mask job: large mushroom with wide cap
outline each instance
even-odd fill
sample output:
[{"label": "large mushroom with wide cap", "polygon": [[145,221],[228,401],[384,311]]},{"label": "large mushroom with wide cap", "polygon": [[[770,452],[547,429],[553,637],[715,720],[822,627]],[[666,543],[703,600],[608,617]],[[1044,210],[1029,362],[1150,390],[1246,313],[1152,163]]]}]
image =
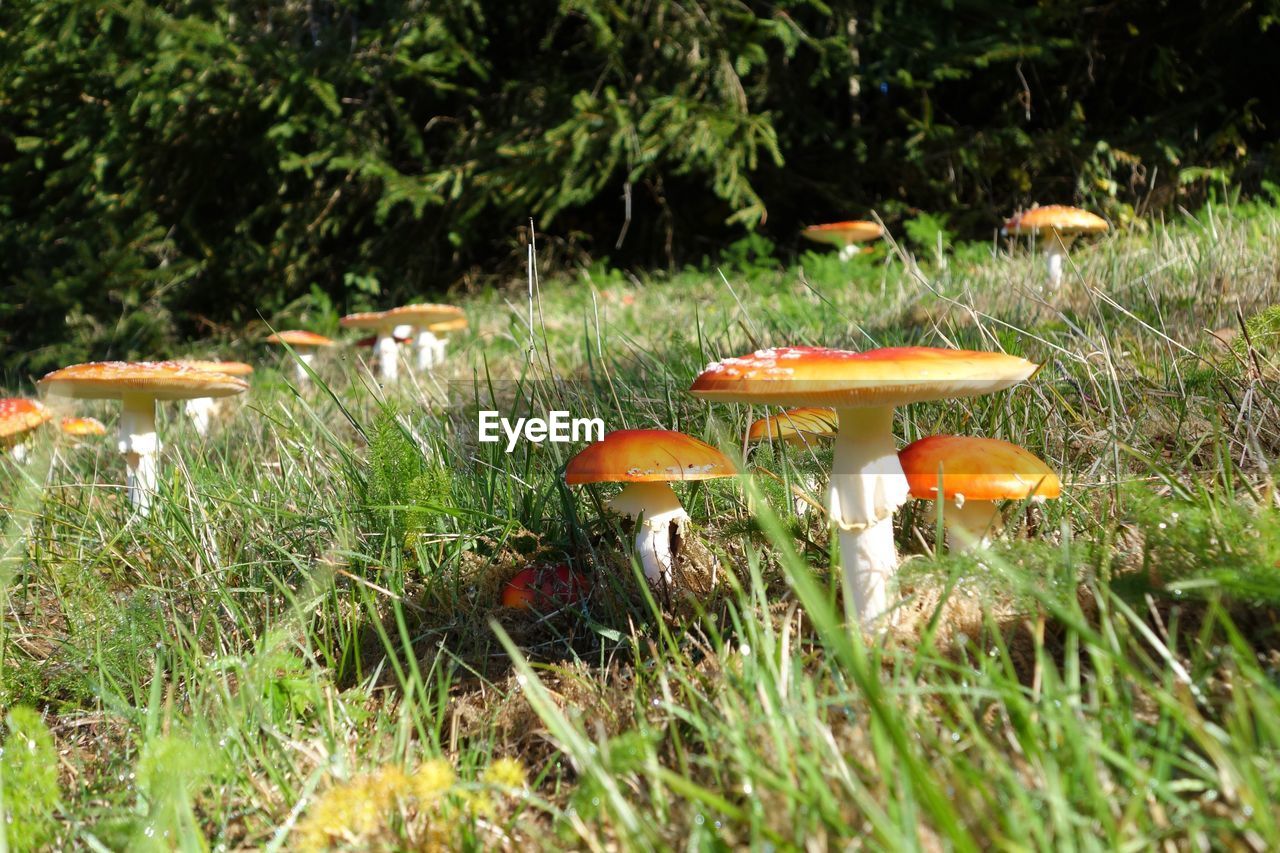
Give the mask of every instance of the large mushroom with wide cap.
[{"label": "large mushroom with wide cap", "polygon": [[670,484],[734,476],[737,472],[733,462],[714,447],[696,438],[674,431],[654,429],[616,430],[578,453],[567,465],[564,478],[569,485],[618,482],[626,487],[606,504],[612,511],[636,519],[635,546],[647,579],[654,583],[671,583],[675,541],[683,532],[690,518]]},{"label": "large mushroom with wide cap", "polygon": [[1049,286],[1055,289],[1061,284],[1064,263],[1069,246],[1078,236],[1103,233],[1109,229],[1108,223],[1097,215],[1079,208],[1061,205],[1047,205],[1030,209],[1016,214],[1003,225],[1001,233],[1013,236],[1034,235],[1045,252]]},{"label": "large mushroom with wide cap", "polygon": [[[211,418],[220,412],[220,402],[210,397],[201,397],[187,400],[183,408],[198,435],[202,437],[207,436]],[[244,377],[252,374],[254,369],[252,365],[242,362],[230,361],[182,359],[178,363],[201,371],[218,373],[230,376]]]},{"label": "large mushroom with wide cap", "polygon": [[[777,441],[799,449],[813,447],[819,440],[833,437],[839,428],[835,410],[828,407],[801,407],[783,411],[778,414],[757,419],[748,427],[747,442],[758,443]],[[805,515],[809,504],[806,499],[796,496],[793,503],[796,515]],[[810,490],[817,490],[818,483],[808,483]]]},{"label": "large mushroom with wide cap", "polygon": [[265,343],[282,346],[287,346],[298,356],[295,365],[295,375],[297,383],[302,384],[309,382],[308,366],[312,366],[317,349],[331,347],[336,344],[332,339],[320,334],[303,330],[286,330],[270,334]]},{"label": "large mushroom with wide cap", "polygon": [[802,230],[801,235],[809,240],[833,245],[839,248],[839,260],[846,261],[857,255],[859,244],[881,238],[884,234],[882,225],[871,221],[854,220],[808,226]]},{"label": "large mushroom with wide cap", "polygon": [[869,625],[888,608],[887,587],[898,567],[892,524],[893,514],[906,500],[910,488],[898,458],[893,428],[895,407],[911,403],[974,396],[1005,389],[1032,376],[1039,367],[1024,359],[1006,354],[920,347],[897,347],[858,352],[816,347],[778,347],[710,364],[694,381],[690,392],[710,401],[790,406],[830,406],[836,410],[838,423],[829,489],[830,517],[838,527],[845,590],[862,625]]},{"label": "large mushroom with wide cap", "polygon": [[455,306],[444,304],[423,303],[403,306],[391,310],[386,313],[399,323],[409,326],[415,341],[416,370],[422,373],[429,370],[443,357],[443,346],[432,328],[437,324],[463,319],[465,325],[465,318],[462,310]]},{"label": "large mushroom with wide cap", "polygon": [[1024,500],[1041,501],[1058,498],[1061,492],[1061,480],[1041,459],[1023,448],[1003,440],[970,436],[938,435],[920,439],[900,450],[899,458],[910,487],[910,496],[918,500],[943,501],[943,522],[949,548],[960,552],[987,547],[1002,528],[998,502],[1005,500]]},{"label": "large mushroom with wide cap", "polygon": [[23,462],[26,457],[26,447],[25,440],[30,432],[52,418],[53,414],[49,409],[38,401],[21,398],[0,398],[0,448],[8,448],[11,456],[16,462]]},{"label": "large mushroom with wide cap", "polygon": [[118,444],[128,467],[128,490],[131,503],[143,515],[149,511],[151,497],[157,486],[156,458],[161,446],[156,433],[156,400],[186,400],[202,397],[218,398],[242,393],[249,385],[239,378],[169,361],[165,362],[99,362],[79,364],[51,372],[39,381],[39,386],[49,394],[80,399],[118,399],[123,402],[118,431]]},{"label": "large mushroom with wide cap", "polygon": [[338,323],[344,328],[360,329],[373,331],[376,335],[375,346],[378,362],[379,378],[385,382],[394,382],[398,376],[398,355],[396,341],[392,331],[404,321],[391,316],[389,312],[362,312],[343,316]]}]

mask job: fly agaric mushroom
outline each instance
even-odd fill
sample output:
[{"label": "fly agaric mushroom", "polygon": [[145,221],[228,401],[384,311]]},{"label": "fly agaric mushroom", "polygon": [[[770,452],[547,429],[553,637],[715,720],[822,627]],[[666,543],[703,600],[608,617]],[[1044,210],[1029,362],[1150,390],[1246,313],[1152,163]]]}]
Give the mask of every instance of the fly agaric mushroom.
[{"label": "fly agaric mushroom", "polygon": [[[777,415],[758,419],[749,426],[747,436],[748,442],[780,441],[796,448],[808,447],[819,438],[828,438],[834,436],[839,428],[835,409],[823,407],[803,407],[785,411]],[[796,515],[805,515],[809,502],[797,495],[793,503]],[[809,483],[810,490],[817,490],[818,483]]]},{"label": "fly agaric mushroom", "polygon": [[60,428],[63,434],[77,438],[106,435],[106,427],[101,421],[91,417],[63,417],[60,422]]},{"label": "fly agaric mushroom", "polygon": [[1041,241],[1046,257],[1049,285],[1053,290],[1060,286],[1063,274],[1063,267],[1069,246],[1077,236],[1102,233],[1109,229],[1108,223],[1100,217],[1090,212],[1074,207],[1060,205],[1038,206],[1017,214],[1003,224],[1002,234],[1015,236],[1031,234]]},{"label": "fly agaric mushroom", "polygon": [[398,376],[398,354],[393,329],[402,322],[390,316],[390,312],[364,312],[347,315],[341,318],[339,322],[343,328],[367,329],[375,332],[375,345],[379,368],[379,378],[385,382],[394,382]]},{"label": "fly agaric mushroom", "polygon": [[946,530],[948,547],[959,552],[988,547],[993,536],[998,535],[1002,526],[996,501],[1029,499],[1036,501],[1058,498],[1061,492],[1060,478],[1038,457],[1017,445],[998,439],[947,435],[922,438],[899,451],[899,458],[910,485],[910,496],[918,500],[936,501],[939,497],[949,502],[943,509],[943,523]]},{"label": "fly agaric mushroom", "polygon": [[860,243],[878,239],[883,236],[883,227],[876,222],[856,220],[809,226],[802,230],[801,235],[810,240],[836,246],[840,249],[839,256],[840,261],[848,261],[857,254]]},{"label": "fly agaric mushroom", "polygon": [[38,401],[19,398],[2,398],[0,402],[0,447],[9,447],[11,456],[15,462],[23,462],[26,458],[26,449],[25,440],[29,432],[52,418],[52,412]]},{"label": "fly agaric mushroom", "polygon": [[565,563],[553,566],[529,566],[520,571],[504,586],[501,597],[502,606],[514,609],[527,609],[531,607],[542,609],[570,605],[586,595],[588,586],[585,578]]},{"label": "fly agaric mushroom", "polygon": [[223,397],[241,393],[249,387],[242,379],[171,362],[100,362],[79,364],[51,372],[39,381],[40,387],[54,395],[83,399],[121,399],[122,413],[119,423],[118,442],[120,451],[125,457],[128,470],[128,490],[131,503],[143,516],[149,511],[150,501],[157,484],[156,456],[161,447],[156,434],[155,416],[157,400],[184,400],[200,397]]},{"label": "fly agaric mushroom", "polygon": [[303,330],[288,330],[270,334],[266,339],[266,343],[276,345],[287,346],[296,353],[295,372],[296,381],[300,384],[308,383],[309,379],[307,368],[312,365],[317,349],[334,346],[335,342],[326,336]]},{"label": "fly agaric mushroom", "polygon": [[461,309],[451,305],[428,303],[403,306],[390,310],[387,314],[403,324],[410,326],[415,339],[416,353],[416,369],[420,372],[428,371],[443,355],[443,347],[432,329],[432,325],[465,318]]},{"label": "fly agaric mushroom", "polygon": [[436,337],[435,354],[435,363],[442,363],[444,359],[449,336],[453,333],[464,330],[469,327],[465,316],[432,324],[427,329]]},{"label": "fly agaric mushroom", "polygon": [[910,403],[973,396],[1005,389],[1034,375],[1038,365],[1006,354],[918,347],[883,348],[862,353],[815,347],[781,347],[711,364],[696,378],[690,390],[694,395],[713,401],[781,405],[828,405],[836,409],[838,422],[829,492],[830,518],[838,525],[845,590],[862,625],[869,625],[888,608],[887,585],[898,568],[892,522],[894,512],[907,498],[909,486],[898,459],[893,430],[894,408]]},{"label": "fly agaric mushroom", "polygon": [[568,485],[608,482],[626,483],[624,490],[608,501],[607,506],[614,512],[637,519],[635,548],[640,557],[646,578],[651,582],[669,583],[672,579],[673,544],[688,523],[689,517],[669,483],[679,481],[694,481],[734,476],[737,472],[732,462],[718,450],[702,441],[675,431],[648,429],[614,431],[577,454],[566,466],[565,479]]},{"label": "fly agaric mushroom", "polygon": [[[197,434],[202,437],[206,436],[212,416],[220,411],[220,402],[208,397],[188,399],[183,409],[190,419]],[[231,361],[189,360],[184,359],[176,363],[198,370],[232,376],[241,377],[251,375],[254,368],[247,363]]]}]

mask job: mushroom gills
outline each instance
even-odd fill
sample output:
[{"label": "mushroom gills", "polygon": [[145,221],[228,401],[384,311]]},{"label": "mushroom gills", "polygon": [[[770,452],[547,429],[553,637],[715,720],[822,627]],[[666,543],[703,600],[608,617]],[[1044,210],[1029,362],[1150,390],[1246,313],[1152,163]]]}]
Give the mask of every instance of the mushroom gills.
[{"label": "mushroom gills", "polygon": [[147,513],[158,483],[156,457],[161,447],[156,431],[155,416],[156,403],[152,397],[140,395],[125,395],[122,401],[123,405],[118,434],[118,449],[125,456],[128,473],[127,488],[131,504],[143,514]]},{"label": "mushroom gills", "polygon": [[665,482],[638,482],[628,484],[619,494],[607,502],[608,507],[615,512],[638,519],[635,532],[635,550],[639,554],[646,579],[652,583],[671,583],[675,537],[682,534],[690,518],[669,484]]},{"label": "mushroom gills", "polygon": [[893,514],[908,499],[909,485],[898,458],[893,431],[893,408],[889,407],[839,408],[829,493],[831,518],[838,526],[846,596],[852,596],[853,612],[860,614],[863,625],[870,624],[888,608],[888,583],[897,571],[898,561],[893,535]]}]

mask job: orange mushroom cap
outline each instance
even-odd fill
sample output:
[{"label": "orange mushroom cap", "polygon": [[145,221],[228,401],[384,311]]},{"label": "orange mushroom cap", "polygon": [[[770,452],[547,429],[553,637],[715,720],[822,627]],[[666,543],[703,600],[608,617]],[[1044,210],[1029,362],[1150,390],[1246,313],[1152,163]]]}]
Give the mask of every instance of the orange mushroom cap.
[{"label": "orange mushroom cap", "polygon": [[89,436],[100,436],[106,434],[106,427],[101,421],[91,417],[63,417],[60,422],[60,429],[65,434],[78,437]]},{"label": "orange mushroom cap", "polygon": [[176,362],[182,365],[206,372],[218,373],[229,376],[246,376],[252,374],[254,370],[253,366],[244,362],[207,360],[183,359]]},{"label": "orange mushroom cap", "polygon": [[759,403],[784,406],[807,405],[842,407],[890,407],[909,403],[979,395],[1001,390],[1033,376],[1039,366],[1022,358],[1005,354],[924,347],[894,347],[861,352],[805,346],[764,349],[743,357],[724,359],[708,366],[694,381],[689,391],[711,401]]},{"label": "orange mushroom cap", "polygon": [[758,419],[750,425],[747,435],[748,441],[757,442],[768,440],[778,440],[798,442],[818,437],[834,436],[838,430],[838,419],[834,410],[827,407],[803,407],[788,410],[776,415]]},{"label": "orange mushroom cap", "polygon": [[538,605],[568,605],[586,595],[588,588],[587,580],[565,563],[553,566],[529,566],[520,571],[504,586],[501,596],[502,606],[515,609],[526,609]]},{"label": "orange mushroom cap", "polygon": [[386,316],[394,319],[399,323],[421,326],[427,326],[436,323],[456,320],[463,317],[462,309],[452,305],[432,303],[420,303],[397,307],[385,312]]},{"label": "orange mushroom cap", "polygon": [[336,345],[333,340],[323,335],[305,330],[287,330],[276,333],[272,333],[265,339],[265,343],[276,344],[287,344],[294,347],[328,347]]},{"label": "orange mushroom cap", "polygon": [[1045,232],[1056,232],[1062,234],[1089,234],[1102,233],[1109,230],[1109,224],[1097,215],[1079,208],[1061,205],[1048,205],[1029,209],[1016,214],[1004,224],[1002,231],[1006,234],[1018,235]]},{"label": "orange mushroom cap", "polygon": [[949,500],[961,495],[970,500],[1024,499],[1028,497],[1059,498],[1061,491],[1061,480],[1043,461],[1025,449],[1003,440],[966,436],[938,435],[921,439],[900,450],[899,459],[908,480],[911,497],[929,501],[936,498],[940,471],[942,475],[943,497]]},{"label": "orange mushroom cap", "polygon": [[0,439],[8,439],[34,429],[52,418],[52,412],[40,402],[22,398],[0,398]]},{"label": "orange mushroom cap", "polygon": [[344,328],[366,328],[381,329],[394,326],[404,322],[391,317],[390,312],[383,311],[379,312],[358,312],[341,317],[339,321],[340,326]]},{"label": "orange mushroom cap", "polygon": [[567,465],[565,475],[566,484],[573,485],[601,482],[643,482],[692,481],[734,476],[737,472],[731,460],[714,447],[696,438],[674,431],[650,429],[614,431],[577,454]]},{"label": "orange mushroom cap", "polygon": [[67,397],[87,399],[118,399],[133,395],[148,396],[160,400],[175,400],[202,397],[222,397],[241,393],[249,387],[242,379],[221,373],[206,371],[176,362],[93,362],[74,365],[51,372],[37,383],[51,393]]},{"label": "orange mushroom cap", "polygon": [[806,238],[815,241],[843,247],[852,244],[878,239],[883,236],[883,228],[877,222],[855,220],[809,226],[802,230],[801,235]]},{"label": "orange mushroom cap", "polygon": [[454,319],[429,324],[427,328],[431,333],[447,333],[459,331],[468,328],[468,320],[464,317],[459,317]]}]

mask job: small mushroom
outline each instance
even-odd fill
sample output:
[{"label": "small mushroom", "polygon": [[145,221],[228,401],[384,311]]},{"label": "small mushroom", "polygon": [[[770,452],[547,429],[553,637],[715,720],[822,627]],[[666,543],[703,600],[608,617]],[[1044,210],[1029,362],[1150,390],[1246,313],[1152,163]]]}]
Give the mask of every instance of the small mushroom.
[{"label": "small mushroom", "polygon": [[92,417],[65,417],[60,420],[60,428],[63,434],[76,438],[99,436],[106,435],[106,427],[101,421]]},{"label": "small mushroom", "polygon": [[680,481],[694,481],[734,476],[737,469],[726,456],[709,444],[678,432],[652,429],[614,431],[577,454],[566,466],[565,479],[568,485],[609,482],[626,483],[625,489],[606,503],[614,512],[637,519],[635,546],[647,579],[653,583],[671,583],[672,577],[674,543],[690,519],[669,483]]},{"label": "small mushroom", "polygon": [[29,432],[52,418],[53,414],[49,409],[38,401],[21,398],[0,398],[0,448],[7,448],[12,459],[20,463],[26,461],[27,451],[25,441]]},{"label": "small mushroom", "polygon": [[437,364],[444,361],[449,336],[454,333],[462,331],[468,328],[468,320],[464,317],[460,317],[432,324],[427,328],[436,338],[434,359]]},{"label": "small mushroom", "polygon": [[[205,397],[186,400],[184,411],[190,419],[197,434],[202,437],[207,436],[211,418],[222,410],[220,402],[212,398]],[[184,360],[176,362],[197,370],[241,377],[251,375],[254,368],[247,363],[231,361]]]},{"label": "small mushroom", "polygon": [[[827,407],[802,407],[784,411],[780,414],[755,420],[748,428],[747,441],[760,444],[765,441],[780,441],[796,448],[808,447],[819,439],[833,437],[838,429],[838,420],[835,410]],[[810,503],[797,495],[793,502],[796,515],[805,515]],[[807,484],[810,491],[817,491],[819,483],[813,482]]]},{"label": "small mushroom", "polygon": [[1049,288],[1055,290],[1061,285],[1064,263],[1070,244],[1080,235],[1104,233],[1109,229],[1108,223],[1100,217],[1090,212],[1074,207],[1059,205],[1035,207],[1017,214],[1003,224],[1002,234],[1015,236],[1032,234],[1040,241],[1046,256]]},{"label": "small mushroom", "polygon": [[429,371],[443,356],[443,346],[433,330],[434,325],[462,319],[465,325],[465,318],[461,309],[447,304],[424,303],[404,306],[386,312],[400,323],[410,326],[410,334],[415,338],[416,356],[416,371],[421,372]]},{"label": "small mushroom", "polygon": [[838,258],[846,262],[858,254],[858,244],[882,238],[884,232],[882,226],[875,222],[855,220],[809,226],[802,230],[801,235],[810,240],[836,246],[840,249]]},{"label": "small mushroom", "polygon": [[118,447],[125,457],[128,470],[127,486],[131,504],[143,515],[147,514],[157,485],[156,457],[160,449],[155,420],[156,400],[186,400],[199,397],[223,397],[241,393],[249,387],[242,379],[173,362],[97,362],[74,365],[49,373],[37,383],[42,389],[54,395],[82,399],[119,399],[123,402],[118,432]]},{"label": "small mushroom", "polygon": [[1043,461],[1025,449],[1003,440],[967,436],[939,435],[919,439],[901,450],[899,457],[910,486],[910,496],[918,500],[937,501],[940,496],[946,503],[942,508],[948,548],[958,552],[987,547],[1003,526],[996,500],[1057,499],[1061,492],[1060,479]]},{"label": "small mushroom", "polygon": [[379,378],[385,382],[394,382],[398,377],[398,354],[393,329],[402,322],[390,316],[390,312],[364,312],[344,316],[339,321],[342,328],[365,329],[375,331],[375,346],[378,362]]},{"label": "small mushroom", "polygon": [[888,609],[888,586],[898,568],[892,521],[894,512],[907,499],[909,487],[898,459],[893,429],[895,407],[911,403],[972,396],[999,391],[1031,377],[1039,367],[1024,359],[1003,354],[919,347],[883,348],[862,353],[817,347],[778,347],[710,364],[694,381],[690,392],[710,401],[781,405],[827,405],[836,409],[838,422],[829,492],[830,518],[838,526],[845,590],[862,625],[869,626]]},{"label": "small mushroom", "polygon": [[320,348],[327,348],[336,345],[333,340],[323,335],[303,330],[287,330],[270,334],[266,339],[266,343],[283,346],[287,345],[297,356],[295,364],[295,378],[300,385],[309,382],[309,376],[307,368],[313,364],[316,352]]},{"label": "small mushroom", "polygon": [[586,596],[589,586],[585,577],[566,564],[530,566],[521,570],[504,586],[501,596],[502,606],[514,609],[526,609],[533,608],[544,610],[570,605]]}]

